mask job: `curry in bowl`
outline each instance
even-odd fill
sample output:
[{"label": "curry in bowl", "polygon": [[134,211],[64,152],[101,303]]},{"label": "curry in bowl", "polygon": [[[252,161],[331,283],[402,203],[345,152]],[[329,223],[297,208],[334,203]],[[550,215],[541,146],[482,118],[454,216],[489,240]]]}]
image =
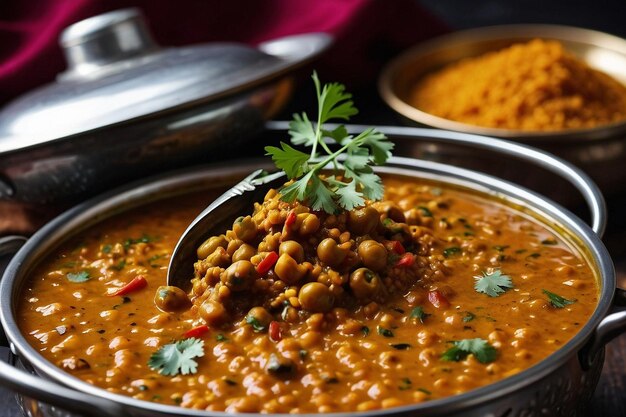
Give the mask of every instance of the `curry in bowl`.
[{"label": "curry in bowl", "polygon": [[335,215],[313,210],[302,204],[281,202],[274,190],[250,210],[250,215],[234,220],[232,229],[210,239],[199,248],[192,290],[187,294],[164,286],[168,259],[179,236],[204,203],[196,197],[155,204],[112,218],[74,238],[41,263],[24,292],[17,315],[22,332],[44,357],[75,376],[97,386],[140,399],[193,408],[234,412],[297,413],[371,410],[421,402],[465,392],[520,372],[556,351],[577,333],[595,310],[599,293],[594,272],[572,238],[524,211],[476,192],[410,177],[385,177],[385,199]]}]

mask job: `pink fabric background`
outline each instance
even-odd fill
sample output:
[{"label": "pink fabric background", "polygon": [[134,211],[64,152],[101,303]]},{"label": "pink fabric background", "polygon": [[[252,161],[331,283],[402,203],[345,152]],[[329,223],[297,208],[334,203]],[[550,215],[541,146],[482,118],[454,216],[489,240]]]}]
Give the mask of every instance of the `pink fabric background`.
[{"label": "pink fabric background", "polygon": [[445,26],[418,5],[417,0],[151,0],[1,0],[0,5],[0,104],[34,87],[54,80],[55,75],[65,68],[64,59],[56,41],[62,29],[72,23],[103,12],[131,6],[139,7],[145,14],[154,37],[161,45],[172,46],[219,40],[237,41],[252,44],[285,35],[318,31],[324,31],[335,35],[336,43],[316,66],[324,78],[356,84],[373,81],[382,63],[398,51],[419,41],[447,31]]}]

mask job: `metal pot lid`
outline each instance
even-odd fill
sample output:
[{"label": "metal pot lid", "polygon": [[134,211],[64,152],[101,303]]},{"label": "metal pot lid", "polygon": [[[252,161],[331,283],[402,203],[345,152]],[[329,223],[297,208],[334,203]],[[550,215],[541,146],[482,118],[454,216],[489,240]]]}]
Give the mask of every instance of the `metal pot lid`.
[{"label": "metal pot lid", "polygon": [[66,28],[59,39],[68,64],[67,71],[58,75],[56,82],[33,91],[8,104],[0,113],[0,152],[12,151],[104,127],[223,98],[275,79],[314,58],[326,49],[333,40],[329,35],[321,33],[302,34],[265,42],[255,48],[233,43],[214,43],[176,48],[160,48],[151,37],[141,13],[136,9],[122,9],[83,20]]}]

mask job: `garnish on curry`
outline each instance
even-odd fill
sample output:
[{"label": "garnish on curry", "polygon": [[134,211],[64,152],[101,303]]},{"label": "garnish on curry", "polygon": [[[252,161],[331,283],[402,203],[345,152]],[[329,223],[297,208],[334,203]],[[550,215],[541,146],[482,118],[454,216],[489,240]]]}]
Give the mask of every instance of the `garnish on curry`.
[{"label": "garnish on curry", "polygon": [[[282,190],[272,190],[222,235],[210,237],[199,249],[191,293],[164,286],[169,255],[184,228],[207,201],[193,197],[155,204],[113,218],[73,239],[39,266],[24,294],[19,313],[21,329],[44,357],[81,379],[111,391],[146,400],[200,409],[240,412],[291,413],[361,411],[412,404],[465,392],[520,372],[554,352],[576,334],[594,310],[599,295],[594,273],[567,235],[496,199],[447,185],[409,177],[383,176],[385,187],[381,202],[368,193],[355,176],[316,172],[310,177],[325,181],[326,196],[313,209],[311,181],[301,182],[302,198],[286,199]],[[346,189],[354,206],[347,209],[337,191]],[[290,187],[312,170],[305,168],[286,187]],[[373,173],[362,163],[359,175]]]}]

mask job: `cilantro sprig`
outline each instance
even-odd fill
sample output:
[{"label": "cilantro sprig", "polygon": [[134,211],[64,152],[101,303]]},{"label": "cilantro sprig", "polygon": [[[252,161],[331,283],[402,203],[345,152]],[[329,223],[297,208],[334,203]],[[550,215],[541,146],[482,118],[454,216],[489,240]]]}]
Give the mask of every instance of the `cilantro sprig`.
[{"label": "cilantro sprig", "polygon": [[457,362],[465,359],[469,354],[473,354],[478,361],[482,363],[489,363],[495,361],[497,354],[497,350],[484,339],[475,338],[473,339],[465,339],[458,341],[452,341],[453,346],[445,352],[443,354],[441,358],[446,361],[453,361]]},{"label": "cilantro sprig", "polygon": [[71,282],[78,283],[82,283],[87,281],[91,278],[90,275],[89,271],[83,270],[81,271],[76,273],[72,273],[72,272],[66,274],[66,278]]},{"label": "cilantro sprig", "polygon": [[498,268],[487,272],[483,272],[481,276],[474,276],[475,282],[474,288],[477,292],[486,294],[492,297],[497,297],[506,291],[506,290],[514,287],[511,279],[508,275],[504,275]]},{"label": "cilantro sprig", "polygon": [[576,302],[575,298],[574,300],[567,299],[557,294],[544,289],[542,289],[542,292],[547,296],[549,300],[551,305],[556,308],[563,308],[568,305],[570,305]]},{"label": "cilantro sprig", "polygon": [[[279,169],[283,170],[289,179],[295,181],[281,189],[281,200],[291,203],[295,201],[306,202],[315,210],[323,210],[329,213],[335,213],[341,209],[350,210],[364,205],[365,199],[378,200],[383,197],[383,187],[380,177],[374,173],[371,165],[383,165],[390,156],[394,145],[388,141],[385,135],[373,128],[369,128],[355,136],[350,135],[343,124],[331,130],[324,129],[324,124],[332,120],[347,120],[358,112],[353,103],[351,94],[347,93],[344,85],[337,83],[326,84],[322,87],[315,71],[312,76],[315,85],[318,101],[318,111],[316,123],[312,122],[306,113],[295,114],[289,130],[290,140],[293,145],[311,147],[310,154],[301,151],[284,142],[280,142],[280,147],[268,146],[264,148]],[[320,172],[332,162],[336,175],[320,176]],[[335,152],[326,144],[326,138],[339,144],[339,148]],[[346,156],[340,161],[340,155]]]},{"label": "cilantro sprig", "polygon": [[174,376],[180,374],[185,375],[197,373],[197,362],[193,359],[204,356],[204,341],[196,338],[189,338],[174,343],[165,345],[152,354],[148,362],[148,366],[152,369],[157,371],[163,375]]}]

